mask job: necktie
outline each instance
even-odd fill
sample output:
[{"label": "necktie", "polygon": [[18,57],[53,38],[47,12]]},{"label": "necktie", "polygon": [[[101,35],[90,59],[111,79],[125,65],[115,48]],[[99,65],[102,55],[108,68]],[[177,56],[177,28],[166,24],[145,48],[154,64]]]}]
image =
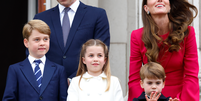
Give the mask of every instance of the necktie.
[{"label": "necktie", "polygon": [[35,71],[34,75],[35,75],[37,83],[38,83],[38,87],[40,88],[42,84],[41,80],[42,82],[42,76],[41,71],[39,67],[39,65],[41,62],[41,60],[35,60],[34,62],[36,65],[35,70],[33,71]]},{"label": "necktie", "polygon": [[67,39],[69,34],[70,28],[70,23],[68,15],[68,10],[69,12],[70,8],[66,8],[64,9],[65,13],[63,19],[62,26],[63,34],[64,48],[66,45]]}]

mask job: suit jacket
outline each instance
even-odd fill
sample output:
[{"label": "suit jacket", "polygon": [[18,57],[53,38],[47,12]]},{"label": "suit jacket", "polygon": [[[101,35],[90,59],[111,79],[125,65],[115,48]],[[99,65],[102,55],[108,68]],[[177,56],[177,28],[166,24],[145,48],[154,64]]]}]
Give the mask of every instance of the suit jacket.
[{"label": "suit jacket", "polygon": [[[140,96],[138,98],[134,98],[133,101],[146,101],[145,94],[145,92],[142,92]],[[162,93],[161,95],[157,101],[169,101],[169,98],[171,97],[166,98]]]},{"label": "suit jacket", "polygon": [[42,82],[42,85],[39,91],[38,86],[38,85],[36,81],[35,74],[34,76],[33,70],[29,61],[27,57],[24,61],[14,64],[10,66],[8,71],[7,80],[6,86],[2,101],[40,101],[38,100],[45,101],[66,101],[67,93],[67,85],[66,72],[64,71],[64,67],[54,63],[47,59],[45,64]]},{"label": "suit jacket", "polygon": [[68,90],[68,94],[67,101],[124,101],[123,95],[120,83],[118,78],[117,77],[111,76],[111,80],[110,89],[106,92],[105,92],[107,84],[106,78],[108,77],[103,73],[98,76],[95,77],[87,73],[84,73],[82,77],[80,83],[80,87],[78,84],[81,76],[78,76],[73,78]]},{"label": "suit jacket", "polygon": [[[189,34],[185,37],[183,42],[180,43],[181,49],[177,52],[173,52],[165,51],[163,55],[159,53],[159,61],[164,68],[166,75],[166,81],[165,86],[162,91],[163,95],[166,96],[170,96],[173,98],[177,97],[178,98],[182,101],[199,101],[199,92],[198,73],[199,69],[198,60],[197,48],[195,34],[194,28],[189,26],[188,28],[189,30]],[[141,29],[134,30],[131,35],[131,52],[130,57],[129,84],[128,82],[129,88],[129,94],[128,101],[132,101],[133,98],[137,98],[143,90],[140,86],[140,77],[139,72],[143,62],[143,64],[147,64],[148,60],[145,54],[147,50],[142,40],[141,41],[143,28],[139,28]],[[166,34],[160,36],[164,39],[168,38],[169,32]],[[167,50],[168,48],[166,45],[164,50]],[[161,48],[161,44],[158,44],[159,48]]]},{"label": "suit jacket", "polygon": [[58,5],[56,7],[35,15],[34,19],[38,19],[42,20],[48,24],[51,30],[50,43],[50,48],[47,54],[46,53],[47,58],[51,60],[52,61],[64,66],[65,67],[67,72],[67,76],[71,78],[76,76],[79,60],[80,51],[82,46],[87,40],[92,39],[99,39],[101,40],[109,47],[110,42],[109,25],[106,13],[104,9],[88,6],[80,2],[80,4],[77,10],[71,27],[67,41],[66,45],[64,48],[62,29],[60,19],[60,15]]}]

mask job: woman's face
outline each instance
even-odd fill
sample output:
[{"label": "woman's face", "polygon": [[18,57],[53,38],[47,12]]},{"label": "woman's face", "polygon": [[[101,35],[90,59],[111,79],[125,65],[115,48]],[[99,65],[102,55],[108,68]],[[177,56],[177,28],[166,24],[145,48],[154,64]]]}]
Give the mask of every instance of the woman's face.
[{"label": "woman's face", "polygon": [[169,0],[147,0],[147,4],[144,5],[144,9],[147,13],[149,11],[151,15],[159,15],[168,14],[166,13],[170,12],[170,4]]}]

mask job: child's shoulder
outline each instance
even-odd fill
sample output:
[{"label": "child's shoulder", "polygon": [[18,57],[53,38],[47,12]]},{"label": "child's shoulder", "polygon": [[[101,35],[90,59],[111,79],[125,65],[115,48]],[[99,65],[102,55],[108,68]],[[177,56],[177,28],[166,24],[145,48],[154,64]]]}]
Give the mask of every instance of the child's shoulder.
[{"label": "child's shoulder", "polygon": [[76,81],[80,79],[81,76],[79,75],[80,76],[73,77],[72,80]]},{"label": "child's shoulder", "polygon": [[119,82],[119,78],[115,76],[111,76],[111,81],[114,82]]},{"label": "child's shoulder", "polygon": [[117,77],[112,75],[111,78],[111,79],[115,79],[115,80],[119,78]]},{"label": "child's shoulder", "polygon": [[16,73],[20,73],[20,70],[24,68],[22,67],[26,67],[23,65],[27,64],[23,62],[25,61],[21,61],[10,65],[9,64],[8,73],[12,73],[11,74],[15,72]]},{"label": "child's shoulder", "polygon": [[25,61],[22,61],[9,65],[9,68],[18,68],[23,65],[23,62]]},{"label": "child's shoulder", "polygon": [[73,84],[77,84],[79,81],[81,76],[75,76],[77,77],[73,77],[71,81],[71,85],[73,82]]}]

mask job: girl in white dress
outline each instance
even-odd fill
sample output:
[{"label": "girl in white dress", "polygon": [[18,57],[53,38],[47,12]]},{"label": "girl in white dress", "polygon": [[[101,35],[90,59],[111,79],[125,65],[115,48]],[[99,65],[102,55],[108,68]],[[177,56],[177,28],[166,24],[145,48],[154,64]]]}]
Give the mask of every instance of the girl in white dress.
[{"label": "girl in white dress", "polygon": [[73,78],[69,86],[68,90],[68,94],[67,101],[124,101],[121,87],[119,81],[118,77],[111,76],[109,60],[108,48],[107,47],[103,42],[97,39],[89,39],[84,45],[83,43],[82,49],[80,55],[78,71],[77,72],[77,76]]}]

